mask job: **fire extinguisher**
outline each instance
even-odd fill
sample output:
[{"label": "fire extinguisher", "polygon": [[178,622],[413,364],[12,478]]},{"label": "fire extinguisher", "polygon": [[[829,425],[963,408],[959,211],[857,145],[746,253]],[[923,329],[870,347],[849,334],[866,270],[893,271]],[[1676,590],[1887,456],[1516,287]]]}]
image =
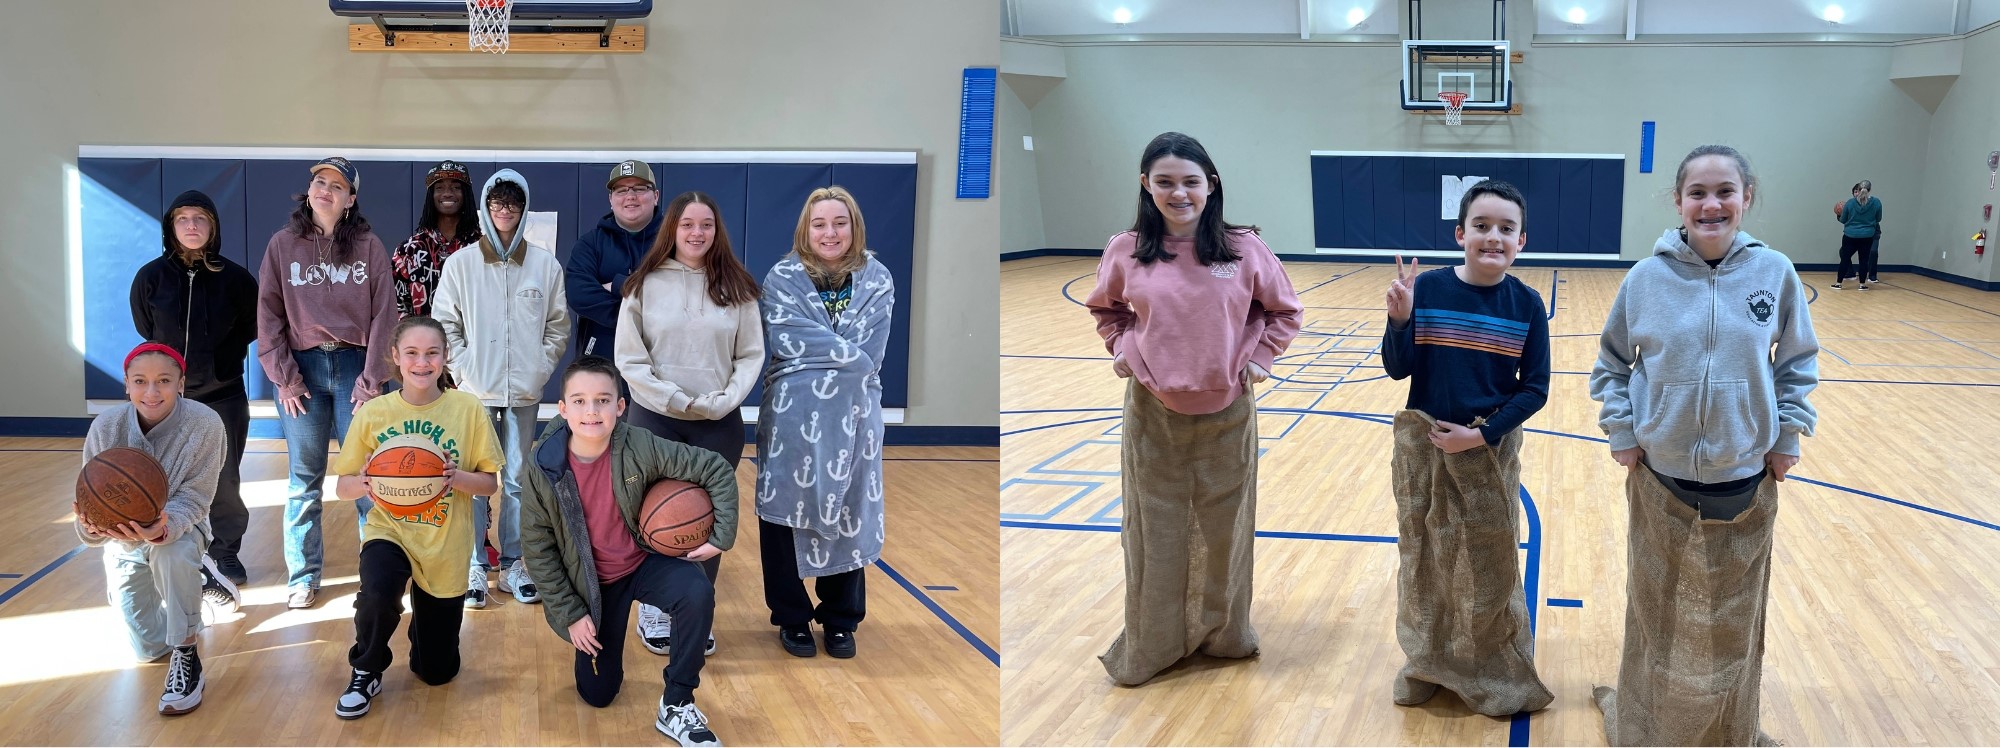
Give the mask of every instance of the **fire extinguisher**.
[{"label": "fire extinguisher", "polygon": [[1984,251],[1986,244],[1986,237],[1983,229],[1974,234],[1974,252],[1975,256],[1983,256]]}]

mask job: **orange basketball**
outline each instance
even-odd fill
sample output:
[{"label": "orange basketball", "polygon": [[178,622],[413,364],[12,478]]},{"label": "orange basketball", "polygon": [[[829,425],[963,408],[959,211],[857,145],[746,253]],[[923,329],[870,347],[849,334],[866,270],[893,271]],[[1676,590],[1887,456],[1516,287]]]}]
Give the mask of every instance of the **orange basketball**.
[{"label": "orange basketball", "polygon": [[703,488],[687,482],[674,479],[664,479],[650,486],[641,504],[637,522],[642,536],[652,549],[669,556],[682,556],[706,543],[713,528],[714,512],[710,497]]},{"label": "orange basketball", "polygon": [[85,464],[77,479],[75,511],[83,521],[99,528],[109,528],[127,521],[149,526],[160,518],[168,492],[168,479],[162,467],[150,454],[135,448],[114,447],[100,452]]},{"label": "orange basketball", "polygon": [[443,476],[447,456],[428,438],[405,434],[384,441],[371,456],[364,470],[371,483],[370,494],[379,508],[398,518],[410,518],[432,508],[447,490]]}]

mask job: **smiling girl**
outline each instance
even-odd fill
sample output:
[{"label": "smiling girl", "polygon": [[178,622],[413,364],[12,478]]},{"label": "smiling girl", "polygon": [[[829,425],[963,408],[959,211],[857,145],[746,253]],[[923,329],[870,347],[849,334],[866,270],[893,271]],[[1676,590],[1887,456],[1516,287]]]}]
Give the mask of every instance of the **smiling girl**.
[{"label": "smiling girl", "polygon": [[1624,279],[1606,322],[1591,383],[1613,459],[1629,470],[1625,485],[1629,509],[1627,606],[1623,655],[1616,690],[1600,687],[1595,692],[1611,745],[1748,745],[1764,739],[1758,728],[1765,617],[1778,485],[1800,460],[1800,438],[1813,433],[1817,413],[1806,397],[1817,384],[1817,345],[1803,287],[1790,259],[1740,229],[1758,182],[1747,160],[1733,148],[1708,144],[1692,151],[1678,168],[1673,199],[1682,225],[1661,235],[1651,256],[1637,263]]}]

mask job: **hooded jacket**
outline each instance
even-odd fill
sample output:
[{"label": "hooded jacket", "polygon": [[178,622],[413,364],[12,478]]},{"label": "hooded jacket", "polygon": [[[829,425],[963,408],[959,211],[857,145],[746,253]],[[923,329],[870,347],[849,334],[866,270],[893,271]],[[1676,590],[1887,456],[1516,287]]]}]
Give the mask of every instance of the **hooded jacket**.
[{"label": "hooded jacket", "polygon": [[[187,361],[185,396],[201,403],[213,403],[245,395],[244,375],[249,346],[257,337],[257,280],[247,269],[221,255],[220,227],[214,203],[202,192],[190,190],[177,197],[161,218],[163,254],[139,268],[130,286],[130,305],[136,330],[143,339],[173,346]],[[213,230],[201,258],[190,265],[183,260],[171,220],[175,210],[192,206],[206,211]]]},{"label": "hooded jacket", "polygon": [[1807,305],[1807,294],[1789,258],[1740,231],[1717,267],[1710,267],[1681,237],[1678,229],[1669,229],[1656,244],[1653,255],[1637,263],[1623,280],[1602,332],[1600,356],[1591,378],[1591,397],[1603,403],[1599,420],[1613,451],[1642,447],[1648,466],[1662,475],[1702,483],[1720,483],[1753,477],[1763,470],[1765,453],[1800,455],[1800,437],[1811,435],[1818,417],[1807,396],[1817,386],[1817,342]]},{"label": "hooded jacket", "polygon": [[545,385],[563,354],[570,328],[561,265],[550,251],[526,241],[527,205],[512,237],[501,247],[485,202],[495,185],[506,180],[520,186],[525,196],[529,194],[527,181],[512,169],[503,169],[488,178],[480,192],[478,214],[482,235],[476,246],[457,251],[445,262],[431,314],[446,330],[447,366],[456,386],[491,407],[516,407],[540,403]]}]

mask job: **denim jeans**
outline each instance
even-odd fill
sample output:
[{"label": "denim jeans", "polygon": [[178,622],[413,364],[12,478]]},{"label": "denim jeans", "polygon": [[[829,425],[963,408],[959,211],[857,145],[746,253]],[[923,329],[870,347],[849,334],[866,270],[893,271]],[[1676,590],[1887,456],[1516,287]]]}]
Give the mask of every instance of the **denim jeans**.
[{"label": "denim jeans", "polygon": [[[288,414],[280,401],[278,411],[281,429],[286,439],[290,468],[284,531],[284,547],[289,587],[320,587],[323,560],[321,493],[329,455],[329,439],[344,439],[352,420],[354,406],[350,401],[355,381],[360,376],[365,362],[365,349],[347,348],[330,351],[315,348],[296,351],[292,354],[306,385],[305,412],[295,417]],[[354,501],[357,511],[357,539],[372,502],[364,496]]]},{"label": "denim jeans", "polygon": [[[487,406],[486,410],[495,430],[504,461],[501,479],[500,506],[498,522],[500,559],[500,567],[503,571],[522,556],[520,537],[520,475],[534,460],[530,453],[536,434],[539,404],[516,407]],[[477,565],[485,563],[484,539],[490,524],[489,496],[475,496],[474,501],[474,519],[475,539],[471,563]]]}]

